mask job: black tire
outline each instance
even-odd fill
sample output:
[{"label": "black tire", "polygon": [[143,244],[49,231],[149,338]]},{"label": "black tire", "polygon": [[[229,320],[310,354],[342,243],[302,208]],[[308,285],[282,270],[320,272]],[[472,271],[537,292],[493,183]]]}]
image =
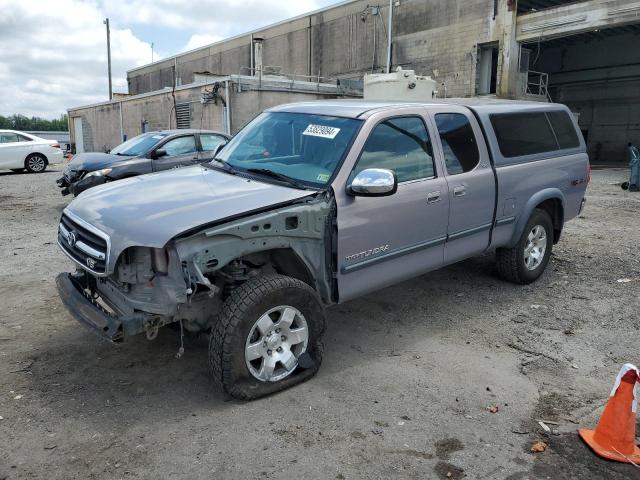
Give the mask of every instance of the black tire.
[{"label": "black tire", "polygon": [[[293,386],[311,378],[318,370],[322,361],[323,350],[322,337],[326,326],[324,308],[316,292],[309,286],[300,280],[280,275],[267,275],[254,278],[241,285],[225,301],[211,332],[209,347],[209,368],[214,380],[221,385],[225,392],[237,399],[246,400],[256,399]],[[272,308],[284,305],[294,307],[304,316],[308,330],[308,339],[306,352],[299,356],[298,363],[289,375],[282,379],[274,382],[260,380],[252,375],[245,359],[245,349],[247,340],[257,320]]]},{"label": "black tire", "polygon": [[41,173],[45,171],[48,164],[48,160],[44,155],[37,153],[33,153],[26,157],[25,162],[25,169],[30,173]]},{"label": "black tire", "polygon": [[[524,229],[522,234],[516,245],[512,248],[503,248],[497,249],[496,254],[497,268],[500,276],[509,281],[520,284],[528,284],[533,282],[539,278],[545,270],[550,258],[552,252],[554,231],[551,218],[547,212],[543,210],[536,209],[532,214]],[[536,267],[532,269],[527,268],[525,261],[525,251],[528,241],[528,237],[531,232],[536,226],[540,226],[544,228],[546,235],[546,247],[542,261]]]}]

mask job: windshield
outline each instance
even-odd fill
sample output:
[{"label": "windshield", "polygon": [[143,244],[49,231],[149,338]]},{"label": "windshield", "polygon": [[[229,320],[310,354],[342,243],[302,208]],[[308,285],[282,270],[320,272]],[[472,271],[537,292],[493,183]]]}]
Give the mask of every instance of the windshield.
[{"label": "windshield", "polygon": [[327,184],[346,153],[356,133],[362,124],[360,120],[308,114],[277,112],[268,112],[260,115],[238,133],[222,151],[217,159],[224,161],[236,168],[247,170],[266,170],[289,177],[309,186],[321,187]]},{"label": "windshield", "polygon": [[112,154],[117,154],[129,156],[137,156],[145,153],[152,149],[157,143],[167,136],[167,134],[157,133],[145,133],[147,134],[142,134],[128,140],[116,147],[109,152]]}]

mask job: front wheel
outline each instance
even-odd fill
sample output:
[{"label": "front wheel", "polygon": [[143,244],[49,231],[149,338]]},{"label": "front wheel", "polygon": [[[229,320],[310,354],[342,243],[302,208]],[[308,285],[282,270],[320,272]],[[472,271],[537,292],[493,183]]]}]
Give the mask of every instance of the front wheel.
[{"label": "front wheel", "polygon": [[543,210],[536,209],[529,219],[519,240],[513,248],[502,248],[497,250],[496,255],[498,272],[504,278],[515,283],[526,284],[532,283],[542,275],[549,261],[553,245],[553,225],[549,214]]},{"label": "front wheel", "polygon": [[280,275],[269,275],[251,279],[236,289],[225,302],[211,333],[209,348],[209,363],[211,374],[227,393],[238,399],[251,400],[282,390],[311,378],[319,369],[322,359],[323,347],[321,339],[325,326],[324,309],[318,296],[312,288],[300,280]]}]

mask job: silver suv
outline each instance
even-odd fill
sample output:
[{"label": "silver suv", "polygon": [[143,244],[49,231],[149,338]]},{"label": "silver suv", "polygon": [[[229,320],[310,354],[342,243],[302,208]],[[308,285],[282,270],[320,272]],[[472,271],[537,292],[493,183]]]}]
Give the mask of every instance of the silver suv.
[{"label": "silver suv", "polygon": [[495,250],[499,274],[521,285],[535,281],[544,271],[565,222],[580,213],[589,179],[589,166],[583,139],[569,110],[563,105],[522,102],[461,100],[447,103],[414,104],[335,101],[285,105],[268,110],[249,123],[210,163],[121,181],[114,185],[94,187],[64,209],[58,233],[58,244],[76,265],[76,273],[61,273],[56,279],[62,301],[77,320],[111,341],[121,342],[128,336],[145,333],[152,340],[163,325],[174,324],[190,332],[210,331],[209,365],[213,378],[235,398],[254,399],[309,379],[321,365],[326,306],[343,302],[472,256]]}]

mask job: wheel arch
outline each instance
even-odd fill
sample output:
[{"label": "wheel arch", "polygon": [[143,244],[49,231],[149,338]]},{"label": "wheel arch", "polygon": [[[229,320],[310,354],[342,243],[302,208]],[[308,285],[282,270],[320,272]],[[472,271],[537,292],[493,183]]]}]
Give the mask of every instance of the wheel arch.
[{"label": "wheel arch", "polygon": [[510,246],[514,246],[519,240],[526,225],[534,210],[539,209],[546,211],[551,217],[554,230],[554,244],[558,243],[561,235],[564,223],[564,207],[565,201],[563,192],[556,188],[547,188],[536,193],[528,200],[518,220],[511,239]]}]

